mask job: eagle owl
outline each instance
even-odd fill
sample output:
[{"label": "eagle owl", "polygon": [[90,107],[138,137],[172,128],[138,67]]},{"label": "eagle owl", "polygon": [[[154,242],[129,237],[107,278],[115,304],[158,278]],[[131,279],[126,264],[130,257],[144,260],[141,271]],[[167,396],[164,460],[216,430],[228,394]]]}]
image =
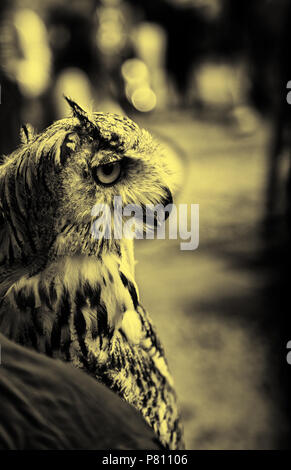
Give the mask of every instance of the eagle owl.
[{"label": "eagle owl", "polygon": [[113,196],[120,196],[123,205],[167,204],[172,202],[171,191],[175,179],[164,153],[148,132],[140,128],[128,118],[108,113],[87,113],[67,97],[73,116],[55,122],[42,133],[35,135],[29,126],[22,129],[23,144],[4,160],[0,168],[1,217],[0,228],[0,331],[11,339],[53,357],[68,361],[85,371],[117,393],[123,399],[139,410],[166,448],[175,449],[183,448],[182,430],[171,376],[169,372],[163,349],[148,314],[141,305],[134,274],[133,241],[127,238],[97,237],[92,235],[92,209],[97,204],[107,204],[114,213]]}]

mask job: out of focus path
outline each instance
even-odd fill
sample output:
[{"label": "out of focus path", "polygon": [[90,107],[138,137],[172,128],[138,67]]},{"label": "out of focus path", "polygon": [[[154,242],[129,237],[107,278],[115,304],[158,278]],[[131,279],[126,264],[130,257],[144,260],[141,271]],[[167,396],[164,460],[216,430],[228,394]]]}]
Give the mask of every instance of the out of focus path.
[{"label": "out of focus path", "polygon": [[262,294],[267,278],[267,273],[251,268],[251,261],[261,249],[259,226],[263,215],[266,168],[266,147],[268,143],[268,131],[261,125],[251,136],[240,135],[233,129],[216,123],[202,122],[193,119],[190,114],[178,114],[166,118],[143,120],[142,124],[158,134],[172,139],[182,150],[184,166],[183,186],[175,202],[200,204],[200,244],[198,250],[192,252],[179,250],[179,241],[138,241],[136,245],[137,275],[142,301],[150,313],[159,331],[166,349],[181,405],[184,420],[187,449],[276,449],[279,434],[284,433],[285,423],[284,412],[280,403],[280,386],[272,375],[268,346],[268,340],[260,330],[260,319],[264,314]]}]

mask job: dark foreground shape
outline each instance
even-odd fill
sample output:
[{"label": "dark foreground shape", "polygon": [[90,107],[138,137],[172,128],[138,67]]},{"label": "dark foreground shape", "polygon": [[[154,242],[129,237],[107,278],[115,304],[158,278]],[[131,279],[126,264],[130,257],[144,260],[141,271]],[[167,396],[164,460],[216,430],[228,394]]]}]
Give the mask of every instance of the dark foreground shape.
[{"label": "dark foreground shape", "polygon": [[68,365],[17,345],[0,334],[1,354],[0,379],[0,449],[18,450],[27,449],[47,450],[100,449],[120,449],[131,450],[162,449],[154,434],[137,412],[106,387],[98,383],[88,375]]}]

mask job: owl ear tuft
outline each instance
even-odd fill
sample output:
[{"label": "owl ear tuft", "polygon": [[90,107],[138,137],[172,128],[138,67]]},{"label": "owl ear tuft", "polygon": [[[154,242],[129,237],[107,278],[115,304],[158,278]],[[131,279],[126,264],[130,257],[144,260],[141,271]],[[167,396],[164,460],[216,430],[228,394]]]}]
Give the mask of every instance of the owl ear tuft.
[{"label": "owl ear tuft", "polygon": [[82,109],[78,104],[66,96],[64,94],[64,98],[67,102],[72,110],[73,114],[74,117],[78,118],[82,126],[83,127],[89,132],[95,130],[96,132],[96,127],[93,122],[89,119],[87,112]]},{"label": "owl ear tuft", "polygon": [[29,124],[25,124],[21,126],[20,133],[20,140],[22,144],[27,144],[31,142],[34,138],[36,133],[35,132],[34,128]]}]

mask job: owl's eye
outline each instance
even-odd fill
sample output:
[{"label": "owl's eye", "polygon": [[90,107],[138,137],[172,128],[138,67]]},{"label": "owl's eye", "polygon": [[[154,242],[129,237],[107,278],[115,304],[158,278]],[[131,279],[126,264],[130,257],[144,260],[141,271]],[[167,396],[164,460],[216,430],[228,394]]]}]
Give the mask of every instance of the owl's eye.
[{"label": "owl's eye", "polygon": [[95,171],[95,177],[97,181],[104,185],[110,185],[116,182],[118,179],[121,173],[121,166],[120,162],[116,162],[114,163],[110,163],[97,167]]}]

